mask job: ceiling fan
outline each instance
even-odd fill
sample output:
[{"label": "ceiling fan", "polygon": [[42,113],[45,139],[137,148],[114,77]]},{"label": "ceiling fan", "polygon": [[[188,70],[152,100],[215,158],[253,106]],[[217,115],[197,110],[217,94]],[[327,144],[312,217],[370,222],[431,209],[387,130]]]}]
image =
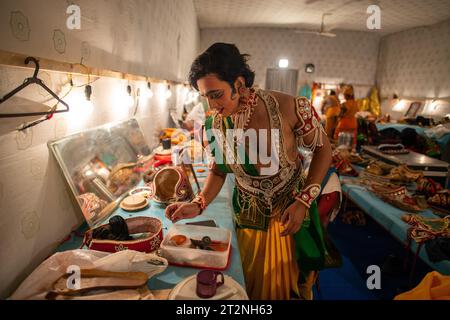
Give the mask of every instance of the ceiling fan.
[{"label": "ceiling fan", "polygon": [[322,19],[321,26],[319,31],[303,30],[294,30],[295,33],[310,34],[315,34],[320,36],[331,37],[336,37],[336,34],[334,33],[329,32],[330,30],[329,31],[325,31],[324,20],[325,16],[328,15],[333,15],[330,13],[325,13],[322,15]]}]

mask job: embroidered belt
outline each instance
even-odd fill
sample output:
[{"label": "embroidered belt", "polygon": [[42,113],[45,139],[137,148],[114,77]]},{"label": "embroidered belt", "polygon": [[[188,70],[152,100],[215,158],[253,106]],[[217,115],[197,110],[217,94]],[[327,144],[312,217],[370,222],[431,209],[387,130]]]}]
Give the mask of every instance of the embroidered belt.
[{"label": "embroidered belt", "polygon": [[249,228],[263,230],[267,230],[271,218],[274,218],[278,216],[294,201],[294,197],[292,195],[293,191],[301,189],[306,179],[302,171],[302,166],[300,165],[280,192],[279,192],[271,198],[266,198],[264,195],[264,183],[266,187],[270,187],[269,183],[264,181],[269,181],[275,177],[270,177],[261,181],[258,180],[263,187],[258,193],[252,192],[246,189],[239,182],[238,176],[236,178],[236,190],[235,197],[233,200],[235,211],[235,219],[238,226],[242,228]]}]

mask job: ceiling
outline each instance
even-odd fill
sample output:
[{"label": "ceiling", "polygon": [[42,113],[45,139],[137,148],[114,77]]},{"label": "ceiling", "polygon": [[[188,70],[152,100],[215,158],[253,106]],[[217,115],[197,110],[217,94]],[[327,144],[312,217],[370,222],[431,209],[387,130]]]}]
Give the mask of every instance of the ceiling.
[{"label": "ceiling", "polygon": [[[450,19],[450,0],[194,0],[200,28],[264,27],[281,28],[295,28],[307,30],[319,30],[323,13],[332,13],[325,16],[325,31],[334,30],[348,30],[374,32],[384,35],[409,29],[416,27],[430,25]],[[367,30],[366,21],[370,15],[366,11],[370,4],[377,4],[381,9],[381,30]]]}]

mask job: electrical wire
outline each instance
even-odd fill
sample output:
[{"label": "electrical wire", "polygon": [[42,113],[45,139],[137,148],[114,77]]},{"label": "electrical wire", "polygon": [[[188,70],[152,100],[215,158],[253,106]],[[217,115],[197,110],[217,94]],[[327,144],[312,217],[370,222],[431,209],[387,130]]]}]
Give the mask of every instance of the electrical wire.
[{"label": "electrical wire", "polygon": [[[56,104],[52,106],[49,110],[49,113],[42,118],[41,118],[33,122],[21,124],[23,125],[16,130],[20,131],[23,131],[27,129],[37,125],[52,118],[56,110],[59,103],[58,101]],[[89,68],[82,63],[83,59],[81,59],[81,62],[77,64],[83,67],[87,70],[87,83],[80,85],[74,85],[73,80],[72,74],[68,74],[70,86],[70,87],[69,91],[60,99],[63,99],[71,92],[73,88],[79,88],[84,87],[93,83],[99,80],[101,78],[99,77],[91,81],[90,78]],[[137,112],[137,107],[136,110]]]}]

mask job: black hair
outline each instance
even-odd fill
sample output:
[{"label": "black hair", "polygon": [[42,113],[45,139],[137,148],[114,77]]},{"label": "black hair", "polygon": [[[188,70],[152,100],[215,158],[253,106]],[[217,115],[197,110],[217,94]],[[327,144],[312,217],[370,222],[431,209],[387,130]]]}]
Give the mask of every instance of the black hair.
[{"label": "black hair", "polygon": [[197,81],[201,78],[209,74],[215,74],[220,80],[228,82],[235,93],[234,82],[241,75],[245,80],[245,86],[249,87],[253,86],[255,74],[250,68],[247,62],[249,55],[247,54],[241,54],[238,48],[234,44],[222,43],[214,43],[204,52],[196,58],[192,64],[189,75],[189,84],[198,91]]},{"label": "black hair", "polygon": [[328,95],[332,96],[336,96],[336,92],[334,90],[330,90],[330,94]]}]

